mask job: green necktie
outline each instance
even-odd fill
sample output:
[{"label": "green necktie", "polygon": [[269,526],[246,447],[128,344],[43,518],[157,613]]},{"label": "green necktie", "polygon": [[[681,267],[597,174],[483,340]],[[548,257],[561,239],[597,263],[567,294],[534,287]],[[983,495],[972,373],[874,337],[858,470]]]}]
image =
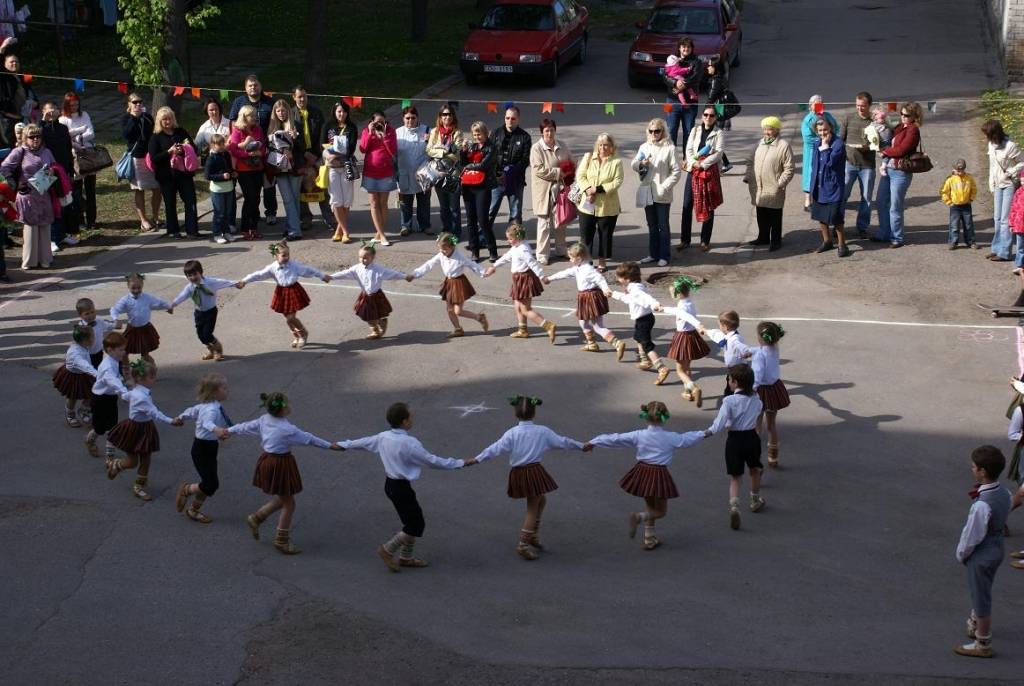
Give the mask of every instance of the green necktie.
[{"label": "green necktie", "polygon": [[196,306],[200,306],[201,300],[201,293],[212,296],[215,294],[202,283],[196,284],[196,285],[192,292],[191,297]]}]

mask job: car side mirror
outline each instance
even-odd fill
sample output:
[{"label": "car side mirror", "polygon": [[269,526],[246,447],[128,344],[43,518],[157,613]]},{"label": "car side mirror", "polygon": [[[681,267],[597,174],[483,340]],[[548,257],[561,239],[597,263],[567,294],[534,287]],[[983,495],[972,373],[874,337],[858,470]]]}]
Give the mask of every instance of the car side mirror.
[{"label": "car side mirror", "polygon": [[471,30],[475,30],[479,28],[479,24],[475,22],[469,22],[467,27]]},{"label": "car side mirror", "polygon": [[644,27],[644,22],[642,21],[639,21],[635,22],[635,27],[639,29],[643,29]]},{"label": "car side mirror", "polygon": [[725,27],[725,31],[728,32],[732,32],[738,30],[738,27],[736,23],[728,23]]}]

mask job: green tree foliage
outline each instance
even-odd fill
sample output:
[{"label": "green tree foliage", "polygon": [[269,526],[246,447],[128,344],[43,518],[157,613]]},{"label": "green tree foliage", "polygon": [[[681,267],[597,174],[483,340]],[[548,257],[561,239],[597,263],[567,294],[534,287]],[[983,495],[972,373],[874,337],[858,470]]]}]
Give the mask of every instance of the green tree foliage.
[{"label": "green tree foliage", "polygon": [[[127,54],[118,57],[119,63],[129,72],[136,83],[145,84],[159,84],[166,78],[168,58],[167,27],[172,18],[171,13],[181,7],[183,3],[167,0],[118,0],[120,18],[117,23],[117,31]],[[219,15],[220,9],[205,2],[186,14],[186,22],[190,28],[203,29],[209,20]]]}]

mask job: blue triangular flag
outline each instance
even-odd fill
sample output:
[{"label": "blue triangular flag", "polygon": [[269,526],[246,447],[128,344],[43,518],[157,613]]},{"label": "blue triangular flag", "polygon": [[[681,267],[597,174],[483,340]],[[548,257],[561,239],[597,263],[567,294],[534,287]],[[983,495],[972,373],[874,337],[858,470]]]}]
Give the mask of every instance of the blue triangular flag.
[{"label": "blue triangular flag", "polygon": [[74,79],[74,90],[77,92],[84,92],[85,87],[85,83],[84,79]]},{"label": "blue triangular flag", "polygon": [[503,110],[506,110],[514,106],[515,106],[515,102],[510,100],[503,103]]}]

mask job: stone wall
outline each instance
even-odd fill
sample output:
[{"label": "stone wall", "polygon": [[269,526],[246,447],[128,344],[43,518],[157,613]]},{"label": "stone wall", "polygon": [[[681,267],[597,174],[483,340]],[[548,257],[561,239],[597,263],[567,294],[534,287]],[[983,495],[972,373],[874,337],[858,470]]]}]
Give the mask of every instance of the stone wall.
[{"label": "stone wall", "polygon": [[999,57],[1003,64],[1010,83],[1024,82],[1024,0],[986,0],[987,19],[993,39],[998,48]]}]

